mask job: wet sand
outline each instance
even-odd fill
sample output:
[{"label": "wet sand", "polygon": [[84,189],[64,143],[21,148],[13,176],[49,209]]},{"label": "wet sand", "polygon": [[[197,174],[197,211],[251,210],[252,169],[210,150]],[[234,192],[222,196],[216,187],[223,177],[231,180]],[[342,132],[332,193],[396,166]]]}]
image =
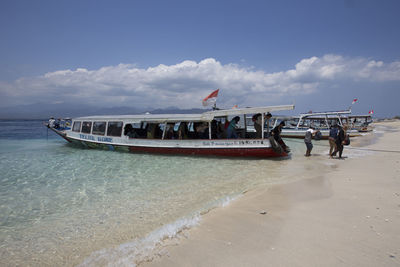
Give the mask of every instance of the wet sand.
[{"label": "wet sand", "polygon": [[[158,256],[139,266],[364,266],[400,266],[400,153],[391,151],[400,151],[400,121],[378,123],[376,126],[391,127],[377,141],[360,148],[374,150],[370,154],[360,157],[349,157],[344,160],[330,159],[326,154],[305,159],[316,162],[315,166],[325,166],[312,168],[306,172],[307,178],[292,183],[275,185],[250,191],[226,207],[215,209],[204,215],[199,226],[183,232],[178,239],[161,249]],[[352,147],[364,142],[353,139]],[[344,157],[351,150],[345,146]]]}]

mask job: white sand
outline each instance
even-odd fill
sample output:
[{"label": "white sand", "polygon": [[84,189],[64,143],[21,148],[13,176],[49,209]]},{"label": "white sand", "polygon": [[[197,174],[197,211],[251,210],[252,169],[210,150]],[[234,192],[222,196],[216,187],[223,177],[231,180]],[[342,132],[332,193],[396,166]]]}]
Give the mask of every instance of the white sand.
[{"label": "white sand", "polygon": [[[308,160],[322,161],[326,168],[325,172],[317,173],[310,171],[308,179],[288,184],[277,185],[248,192],[242,197],[226,207],[213,210],[204,216],[199,226],[188,231],[185,237],[181,237],[177,245],[170,245],[164,248],[161,256],[139,266],[400,266],[400,153],[376,152],[370,155],[342,160],[330,159],[326,156],[312,157]],[[400,151],[400,132],[387,132],[376,143],[363,148]],[[400,129],[400,122],[384,122],[383,125]],[[345,147],[344,156],[351,151]],[[264,210],[267,214],[259,214]]]}]

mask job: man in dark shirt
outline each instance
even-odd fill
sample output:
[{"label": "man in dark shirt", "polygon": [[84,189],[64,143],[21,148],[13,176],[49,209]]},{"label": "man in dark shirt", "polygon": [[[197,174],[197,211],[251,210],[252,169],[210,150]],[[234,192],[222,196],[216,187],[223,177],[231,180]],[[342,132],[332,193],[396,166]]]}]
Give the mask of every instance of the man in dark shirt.
[{"label": "man in dark shirt", "polygon": [[285,122],[283,121],[271,131],[271,133],[276,141],[278,142],[285,151],[285,152],[289,152],[289,148],[286,145],[282,139],[280,135],[283,127],[285,126]]},{"label": "man in dark shirt", "polygon": [[336,140],[336,148],[334,152],[333,151],[332,156],[335,156],[338,151],[339,153],[339,159],[342,159],[342,155],[344,142],[345,138],[345,134],[346,126],[343,130],[343,127],[339,126],[339,129],[338,134]]},{"label": "man in dark shirt", "polygon": [[338,133],[338,127],[336,124],[331,127],[329,135],[329,143],[330,147],[329,154],[331,158],[333,157],[333,153],[336,149],[336,141]]}]

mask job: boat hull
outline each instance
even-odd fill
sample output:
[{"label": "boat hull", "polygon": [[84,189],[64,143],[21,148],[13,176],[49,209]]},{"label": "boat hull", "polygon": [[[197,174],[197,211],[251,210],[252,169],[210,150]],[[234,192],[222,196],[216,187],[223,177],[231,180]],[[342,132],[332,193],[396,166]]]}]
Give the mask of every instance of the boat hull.
[{"label": "boat hull", "polygon": [[231,157],[254,157],[258,158],[277,157],[287,156],[287,153],[284,152],[280,154],[276,152],[271,148],[170,148],[148,147],[141,147],[129,146],[129,152],[140,153],[168,154],[185,155],[195,155],[208,156]]},{"label": "boat hull", "polygon": [[245,139],[231,139],[189,140],[185,141],[179,140],[169,140],[133,139],[125,140],[126,144],[120,143],[113,143],[95,142],[63,135],[63,137],[68,141],[74,144],[87,148],[101,149],[105,150],[118,151],[137,153],[163,154],[168,155],[188,155],[207,156],[230,157],[243,157],[260,158],[283,157],[289,156],[286,152],[275,149],[271,146],[269,140],[255,139],[251,140]]}]

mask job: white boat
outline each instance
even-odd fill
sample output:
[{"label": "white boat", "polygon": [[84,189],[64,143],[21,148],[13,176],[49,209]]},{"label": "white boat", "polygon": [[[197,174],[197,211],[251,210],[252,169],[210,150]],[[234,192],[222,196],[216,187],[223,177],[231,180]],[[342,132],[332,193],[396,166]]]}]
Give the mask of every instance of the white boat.
[{"label": "white boat", "polygon": [[234,116],[241,116],[243,121],[247,114],[265,114],[269,112],[294,109],[294,105],[277,106],[208,111],[201,114],[158,114],[80,117],[72,119],[72,129],[58,129],[47,126],[68,141],[86,147],[142,153],[150,153],[182,155],[199,155],[233,157],[256,157],[260,158],[277,157],[284,157],[288,155],[274,139],[270,139],[263,135],[260,139],[251,138],[251,133],[248,132],[246,122],[241,129],[237,129],[239,139],[224,139],[224,125]]},{"label": "white boat", "polygon": [[370,125],[373,121],[371,113],[366,115],[350,115],[343,119],[342,119],[346,125],[350,125],[352,129],[354,129],[358,131],[359,132],[368,132],[373,130],[373,127]]},{"label": "white boat", "polygon": [[[305,113],[298,116],[292,117],[275,117],[275,122],[273,123],[273,127],[277,126],[281,121],[285,121],[286,126],[282,128],[281,137],[290,138],[304,138],[306,132],[310,125],[313,125],[316,130],[319,130],[319,134],[314,139],[328,139],[330,129],[334,124],[342,126],[346,125],[343,121],[345,115],[351,114],[351,110],[346,110],[344,111],[331,111],[327,112]],[[350,137],[360,136],[361,135],[358,130],[349,127],[346,133],[350,135]]]}]

